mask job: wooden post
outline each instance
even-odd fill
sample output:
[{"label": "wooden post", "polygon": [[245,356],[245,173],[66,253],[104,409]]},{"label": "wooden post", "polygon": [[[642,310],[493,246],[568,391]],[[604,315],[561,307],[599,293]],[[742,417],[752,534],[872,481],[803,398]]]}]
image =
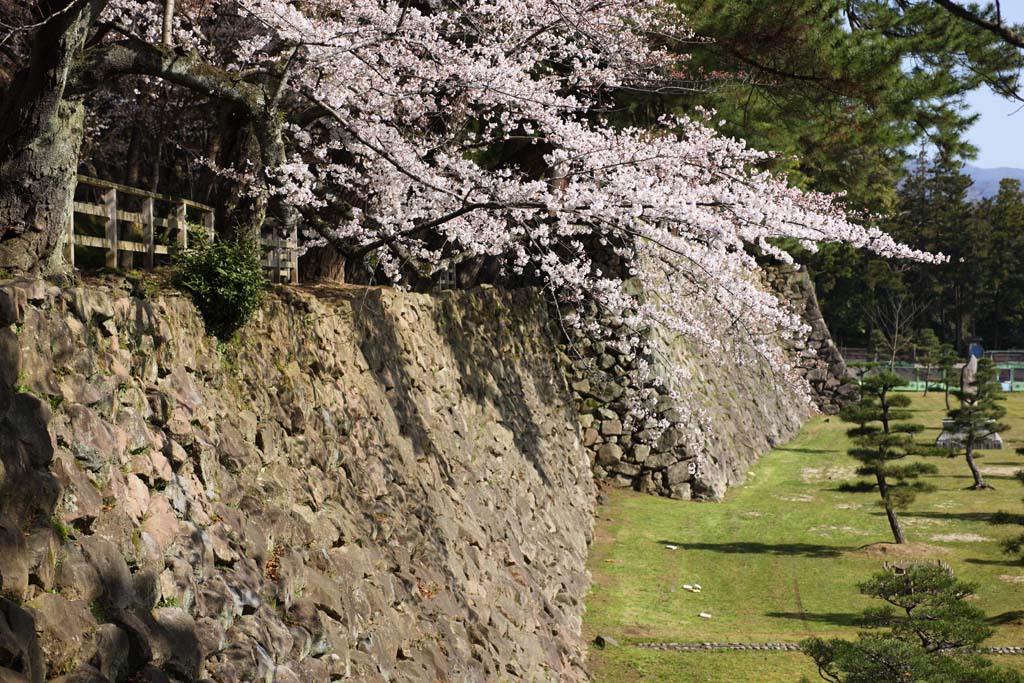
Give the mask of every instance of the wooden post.
[{"label": "wooden post", "polygon": [[177,242],[179,249],[184,250],[188,248],[188,230],[186,216],[186,204],[180,203],[176,206],[174,216],[170,219],[173,225],[173,229],[177,231]]},{"label": "wooden post", "polygon": [[143,202],[142,206],[143,226],[143,234],[146,247],[144,262],[144,267],[148,269],[153,269],[155,265],[154,202],[153,198],[146,198]]},{"label": "wooden post", "polygon": [[289,246],[290,282],[297,285],[299,281],[298,262],[298,231],[297,226],[293,226],[291,238],[289,241]]},{"label": "wooden post", "polygon": [[210,242],[213,242],[215,238],[214,221],[214,213],[211,211],[206,211],[203,216],[203,224]]},{"label": "wooden post", "polygon": [[107,220],[106,225],[107,250],[105,264],[107,268],[116,269],[118,266],[118,252],[119,248],[117,218],[117,193],[116,189],[111,189],[102,196]]},{"label": "wooden post", "polygon": [[272,229],[272,248],[271,263],[273,271],[272,281],[276,283],[281,281],[280,277],[282,242],[279,229],[275,225]]}]

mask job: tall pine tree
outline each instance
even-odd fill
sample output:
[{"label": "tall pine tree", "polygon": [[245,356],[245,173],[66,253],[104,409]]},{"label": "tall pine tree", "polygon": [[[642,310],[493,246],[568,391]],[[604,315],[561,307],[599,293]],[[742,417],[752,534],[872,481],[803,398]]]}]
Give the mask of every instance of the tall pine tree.
[{"label": "tall pine tree", "polygon": [[932,450],[915,443],[913,436],[923,430],[923,425],[904,422],[912,416],[908,409],[910,396],[893,391],[906,384],[902,378],[890,371],[879,371],[865,377],[861,383],[861,401],[847,406],[840,412],[841,420],[858,425],[847,432],[855,445],[847,452],[861,463],[856,473],[874,480],[844,487],[855,492],[865,489],[877,490],[896,543],[906,543],[906,538],[897,515],[897,510],[904,509],[912,503],[918,492],[930,491],[935,488],[917,479],[922,475],[935,473],[938,469],[933,465],[921,462],[903,463],[909,456],[930,454]]},{"label": "tall pine tree", "polygon": [[960,437],[961,447],[974,480],[973,489],[989,489],[994,488],[986,482],[975,461],[980,455],[977,451],[984,440],[994,434],[1008,430],[1009,426],[998,421],[1006,415],[1006,409],[1001,403],[1004,399],[998,377],[998,371],[990,359],[984,358],[979,360],[976,374],[973,382],[952,392],[960,402],[959,407],[949,411],[948,415],[953,421],[952,428]]}]

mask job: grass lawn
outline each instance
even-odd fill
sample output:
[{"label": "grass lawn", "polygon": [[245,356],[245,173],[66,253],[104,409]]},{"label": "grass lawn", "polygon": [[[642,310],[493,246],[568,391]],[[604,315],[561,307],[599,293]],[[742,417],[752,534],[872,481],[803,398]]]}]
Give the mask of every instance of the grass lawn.
[{"label": "grass lawn", "polygon": [[[727,683],[796,683],[803,674],[816,678],[813,666],[799,653],[733,652],[657,652],[629,646],[633,643],[654,641],[702,642],[707,641],[772,642],[795,641],[811,636],[853,636],[856,615],[873,601],[858,594],[856,584],[880,569],[891,548],[874,545],[893,541],[876,493],[844,493],[837,486],[854,478],[855,461],[846,455],[845,425],[836,418],[815,418],[791,442],[765,456],[752,470],[746,484],[731,490],[724,503],[686,503],[615,489],[599,512],[596,538],[590,557],[593,584],[584,624],[587,635],[613,635],[623,646],[604,650],[591,647],[590,660],[597,683],[648,681]],[[1013,450],[1024,444],[1024,395],[1009,395],[1004,450],[987,452],[979,463],[994,491],[967,491],[972,480],[964,458],[932,458],[940,473],[928,478],[938,490],[920,496],[901,517],[909,542],[917,544],[914,557],[944,559],[961,578],[979,583],[977,604],[989,614],[998,630],[987,645],[1024,645],[1024,565],[1003,554],[998,542],[1020,529],[992,524],[988,518],[998,510],[1021,511],[1024,488],[1011,476],[1024,462]],[[929,427],[920,438],[935,440],[944,411],[942,394],[914,398],[914,420]],[[999,661],[1024,669],[1024,657],[1006,657]],[[685,591],[683,584],[701,584],[700,594]]]}]

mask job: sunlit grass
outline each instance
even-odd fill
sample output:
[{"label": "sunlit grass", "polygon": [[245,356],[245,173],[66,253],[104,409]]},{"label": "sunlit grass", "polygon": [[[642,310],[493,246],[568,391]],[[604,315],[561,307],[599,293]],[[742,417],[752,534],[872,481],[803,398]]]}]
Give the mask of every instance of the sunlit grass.
[{"label": "sunlit grass", "polygon": [[[585,626],[589,635],[610,634],[625,645],[648,641],[796,641],[812,635],[854,635],[856,614],[871,602],[857,593],[856,584],[880,568],[884,558],[871,545],[893,541],[875,493],[845,493],[837,485],[851,479],[855,461],[846,455],[845,425],[837,419],[816,418],[793,441],[762,458],[745,484],[732,490],[723,504],[685,503],[623,491],[610,491],[608,504],[601,509],[590,564],[594,580]],[[1000,510],[1021,511],[1024,489],[1011,476],[1024,462],[1013,450],[1024,443],[1024,396],[1012,395],[1008,401],[1010,431],[1004,434],[1005,449],[987,453],[980,463],[995,491],[967,490],[972,478],[963,459],[933,458],[940,474],[928,478],[938,490],[920,496],[902,516],[909,542],[924,544],[920,556],[944,559],[960,577],[980,583],[977,604],[999,623],[991,645],[1024,643],[1024,582],[1024,566],[1002,552],[998,542],[1016,530],[989,522],[991,514]],[[598,681],[702,681],[730,683],[798,680],[808,669],[801,655],[781,653],[663,653],[625,647],[590,652]],[[921,438],[934,440],[945,411],[941,394],[914,398],[915,419],[929,427]],[[769,658],[773,666],[741,678],[758,657]],[[683,584],[701,584],[700,594],[684,591]],[[1024,658],[1006,658],[1024,669]],[[711,613],[712,619],[700,619],[699,612]]]}]

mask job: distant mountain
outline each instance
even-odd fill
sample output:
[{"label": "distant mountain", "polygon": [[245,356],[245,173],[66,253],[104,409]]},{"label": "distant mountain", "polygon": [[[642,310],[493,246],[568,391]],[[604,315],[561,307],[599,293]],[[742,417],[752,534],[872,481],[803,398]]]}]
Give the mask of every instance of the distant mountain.
[{"label": "distant mountain", "polygon": [[1024,169],[1007,167],[991,168],[982,168],[966,163],[964,170],[973,180],[973,184],[968,192],[968,198],[972,200],[993,196],[997,193],[1000,180],[1004,178],[1014,178],[1020,180],[1024,185]]}]

